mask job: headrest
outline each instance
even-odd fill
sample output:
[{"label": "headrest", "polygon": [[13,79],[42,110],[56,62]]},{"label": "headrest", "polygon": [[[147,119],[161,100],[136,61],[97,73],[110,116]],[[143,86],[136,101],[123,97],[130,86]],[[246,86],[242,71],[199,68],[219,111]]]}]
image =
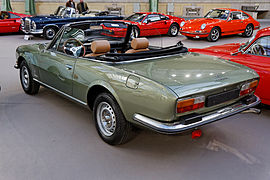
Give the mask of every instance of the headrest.
[{"label": "headrest", "polygon": [[91,48],[92,52],[96,54],[109,52],[110,50],[110,45],[109,41],[105,40],[95,40],[97,41],[93,41],[91,44]]},{"label": "headrest", "polygon": [[149,44],[149,43],[148,39],[144,38],[136,38],[132,40],[131,43],[131,47],[136,50],[139,49],[144,49],[148,48]]}]

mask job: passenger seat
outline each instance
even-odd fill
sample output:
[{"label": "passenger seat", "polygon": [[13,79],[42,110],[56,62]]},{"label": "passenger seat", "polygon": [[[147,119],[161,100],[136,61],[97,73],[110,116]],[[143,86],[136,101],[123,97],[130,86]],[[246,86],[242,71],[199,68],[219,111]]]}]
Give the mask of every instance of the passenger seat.
[{"label": "passenger seat", "polygon": [[91,44],[91,48],[92,52],[91,54],[87,54],[83,57],[93,57],[103,55],[108,52],[110,52],[110,47],[111,49],[109,41],[105,40],[95,40],[97,41],[93,41]]},{"label": "passenger seat", "polygon": [[136,38],[131,41],[131,46],[133,48],[128,50],[124,53],[133,53],[145,51],[148,51],[149,42],[147,38]]}]

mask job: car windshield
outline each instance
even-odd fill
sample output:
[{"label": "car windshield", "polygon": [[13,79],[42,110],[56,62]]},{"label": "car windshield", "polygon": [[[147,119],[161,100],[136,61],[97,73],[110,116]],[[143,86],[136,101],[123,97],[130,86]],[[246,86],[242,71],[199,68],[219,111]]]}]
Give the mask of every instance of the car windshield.
[{"label": "car windshield", "polygon": [[54,13],[55,16],[61,16],[61,15],[65,9],[63,6],[59,6]]},{"label": "car windshield", "polygon": [[214,9],[215,10],[210,10],[205,16],[205,18],[209,18],[220,19],[226,20],[228,18],[229,12],[230,11],[226,10]]},{"label": "car windshield", "polygon": [[147,14],[136,13],[126,18],[126,20],[134,22],[141,22],[144,18],[146,15]]},{"label": "car windshield", "polygon": [[[104,21],[103,22],[80,23],[75,25],[71,25],[64,28],[62,35],[57,37],[54,43],[51,48],[61,52],[63,52],[69,55],[76,56],[76,57],[83,56],[86,54],[90,54],[91,50],[91,44],[93,41],[106,40],[111,44],[111,47],[120,46],[125,40],[127,29],[127,24],[120,22],[108,22]],[[112,28],[107,27],[117,27],[117,31],[112,30]],[[84,46],[84,49],[80,48]]]}]

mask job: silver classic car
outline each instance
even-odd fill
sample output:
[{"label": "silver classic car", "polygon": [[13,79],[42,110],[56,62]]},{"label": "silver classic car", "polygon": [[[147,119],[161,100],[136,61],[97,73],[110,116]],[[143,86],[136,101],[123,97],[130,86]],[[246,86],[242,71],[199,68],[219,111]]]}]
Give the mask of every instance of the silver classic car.
[{"label": "silver classic car", "polygon": [[[97,130],[101,138],[106,142],[113,145],[126,143],[134,125],[148,128],[161,133],[169,134],[180,133],[227,117],[248,109],[260,103],[260,99],[254,95],[259,79],[257,73],[249,68],[229,61],[221,60],[217,58],[188,52],[181,42],[165,48],[149,45],[149,41],[145,38],[130,39],[133,26],[129,23],[105,21],[86,21],[63,26],[53,40],[48,44],[38,44],[19,46],[16,51],[17,62],[14,67],[20,69],[20,79],[23,90],[28,94],[33,95],[38,93],[40,85],[49,88],[62,95],[75,101],[92,110]],[[105,30],[106,22],[126,31],[125,37],[114,37],[117,32]]]}]

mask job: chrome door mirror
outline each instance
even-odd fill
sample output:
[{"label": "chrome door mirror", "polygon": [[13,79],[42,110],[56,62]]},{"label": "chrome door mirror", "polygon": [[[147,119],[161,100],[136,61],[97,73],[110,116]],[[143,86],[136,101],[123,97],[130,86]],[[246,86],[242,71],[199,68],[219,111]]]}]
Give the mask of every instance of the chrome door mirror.
[{"label": "chrome door mirror", "polygon": [[230,22],[232,19],[230,16],[227,21]]},{"label": "chrome door mirror", "polygon": [[41,43],[40,45],[39,43],[39,49],[40,51],[44,51],[46,48],[46,44]]}]

